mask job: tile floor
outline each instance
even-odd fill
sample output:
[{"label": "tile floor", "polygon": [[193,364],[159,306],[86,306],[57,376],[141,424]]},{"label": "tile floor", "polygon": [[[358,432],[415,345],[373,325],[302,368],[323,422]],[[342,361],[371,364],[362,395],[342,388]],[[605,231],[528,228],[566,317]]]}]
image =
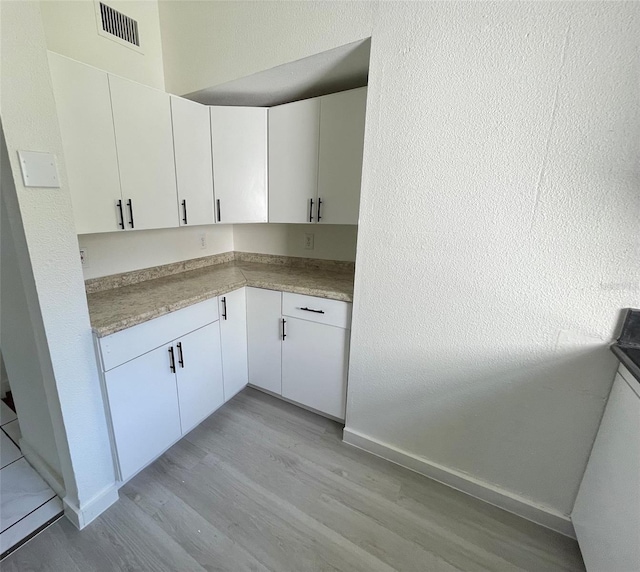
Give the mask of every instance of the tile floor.
[{"label": "tile floor", "polygon": [[0,560],[43,529],[52,522],[62,515],[62,503],[55,493],[29,464],[23,456],[19,448],[20,428],[16,413],[0,400]]}]

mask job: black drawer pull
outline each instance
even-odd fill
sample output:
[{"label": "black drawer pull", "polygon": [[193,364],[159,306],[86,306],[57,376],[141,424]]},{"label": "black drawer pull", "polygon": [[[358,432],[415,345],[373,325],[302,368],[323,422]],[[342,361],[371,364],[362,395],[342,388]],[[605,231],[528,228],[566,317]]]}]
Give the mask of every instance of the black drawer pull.
[{"label": "black drawer pull", "polygon": [[217,199],[216,203],[217,209],[217,221],[220,222],[221,222],[221,212],[220,199]]},{"label": "black drawer pull", "polygon": [[227,320],[227,310],[226,297],[223,297],[221,300],[223,305],[223,309],[222,316],[224,320]]},{"label": "black drawer pull", "polygon": [[116,204],[119,211],[120,222],[119,220],[118,225],[121,229],[125,229],[124,215],[123,213],[122,200],[118,200]]},{"label": "black drawer pull", "polygon": [[127,204],[129,211],[130,217],[130,221],[129,223],[131,228],[133,229],[134,227],[134,218],[132,205],[132,201],[130,198],[127,203]]},{"label": "black drawer pull", "polygon": [[312,199],[310,199],[310,203],[309,218],[309,222],[313,222],[313,210],[314,200]]},{"label": "black drawer pull", "polygon": [[187,224],[187,207],[186,200],[185,198],[182,202],[182,204],[184,211],[183,221],[186,226]]},{"label": "black drawer pull", "polygon": [[286,333],[285,329],[286,321],[285,319],[282,319],[282,340],[284,341],[286,337]]},{"label": "black drawer pull", "polygon": [[177,343],[177,347],[179,351],[179,357],[178,362],[183,369],[184,367],[184,360],[183,353],[182,344],[183,343],[179,342]]},{"label": "black drawer pull", "polygon": [[175,363],[174,350],[172,345],[171,347],[169,347],[168,351],[170,355],[170,368],[171,372],[175,373],[176,372]]},{"label": "black drawer pull", "polygon": [[321,218],[321,206],[323,202],[320,198],[318,198],[317,213],[317,222],[320,222]]},{"label": "black drawer pull", "polygon": [[326,313],[322,310],[319,310],[313,309],[306,307],[300,307],[302,308],[297,308],[304,311],[305,311],[322,314]]}]

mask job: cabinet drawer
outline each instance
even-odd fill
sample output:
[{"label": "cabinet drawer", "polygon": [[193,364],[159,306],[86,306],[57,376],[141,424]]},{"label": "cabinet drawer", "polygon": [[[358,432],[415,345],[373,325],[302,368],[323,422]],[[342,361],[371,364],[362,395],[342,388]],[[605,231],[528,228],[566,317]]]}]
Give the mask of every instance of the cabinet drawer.
[{"label": "cabinet drawer", "polygon": [[294,317],[314,322],[350,329],[351,319],[351,303],[285,292],[282,299],[282,312],[284,316]]},{"label": "cabinet drawer", "polygon": [[104,372],[109,370],[130,360],[214,321],[219,319],[217,298],[213,298],[193,305],[121,331],[98,340],[101,352]]}]

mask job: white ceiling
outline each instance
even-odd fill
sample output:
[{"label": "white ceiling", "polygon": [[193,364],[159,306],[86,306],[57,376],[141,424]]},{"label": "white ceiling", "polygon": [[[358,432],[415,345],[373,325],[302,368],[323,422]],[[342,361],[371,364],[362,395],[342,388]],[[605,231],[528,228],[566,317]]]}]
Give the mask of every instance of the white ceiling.
[{"label": "white ceiling", "polygon": [[359,87],[367,85],[370,49],[370,38],[369,38],[292,62],[242,78],[194,92],[183,97],[208,105],[230,105],[267,107]]}]

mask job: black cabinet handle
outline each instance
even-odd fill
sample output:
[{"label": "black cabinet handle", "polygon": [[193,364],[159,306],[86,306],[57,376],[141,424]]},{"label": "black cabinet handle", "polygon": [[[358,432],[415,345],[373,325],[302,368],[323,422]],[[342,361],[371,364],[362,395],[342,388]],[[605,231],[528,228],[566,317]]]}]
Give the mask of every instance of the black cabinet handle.
[{"label": "black cabinet handle", "polygon": [[314,200],[312,199],[310,199],[310,203],[309,218],[309,222],[313,222],[313,210]]},{"label": "black cabinet handle", "polygon": [[286,329],[285,331],[286,320],[284,319],[282,319],[282,340],[284,341],[286,337]]},{"label": "black cabinet handle", "polygon": [[226,297],[224,297],[221,299],[223,306],[223,311],[222,316],[224,320],[227,320],[227,312]]},{"label": "black cabinet handle", "polygon": [[187,222],[187,209],[186,200],[185,198],[182,202],[183,209],[184,213],[183,217],[183,221],[186,226]]},{"label": "black cabinet handle", "polygon": [[178,363],[180,364],[181,368],[184,368],[184,361],[182,344],[183,343],[179,342],[176,344],[179,351],[179,356]]},{"label": "black cabinet handle", "polygon": [[321,209],[322,201],[319,197],[318,199],[317,214],[317,221],[320,222],[321,218]]},{"label": "black cabinet handle", "polygon": [[221,212],[220,199],[217,199],[216,203],[217,207],[217,221],[220,222],[221,222]]},{"label": "black cabinet handle", "polygon": [[132,206],[132,201],[130,198],[127,203],[128,209],[129,209],[130,219],[130,223],[129,223],[131,228],[134,228],[134,218]]},{"label": "black cabinet handle", "polygon": [[322,314],[326,313],[322,310],[319,310],[313,309],[306,307],[300,307],[302,308],[297,308],[304,311],[306,311],[321,314]]},{"label": "black cabinet handle", "polygon": [[168,351],[170,355],[170,368],[171,372],[175,373],[176,372],[175,363],[174,350],[172,345],[171,347],[169,347]]},{"label": "black cabinet handle", "polygon": [[120,221],[119,219],[118,225],[121,229],[125,229],[124,217],[122,204],[122,200],[118,200],[117,203],[117,207],[119,211]]}]

